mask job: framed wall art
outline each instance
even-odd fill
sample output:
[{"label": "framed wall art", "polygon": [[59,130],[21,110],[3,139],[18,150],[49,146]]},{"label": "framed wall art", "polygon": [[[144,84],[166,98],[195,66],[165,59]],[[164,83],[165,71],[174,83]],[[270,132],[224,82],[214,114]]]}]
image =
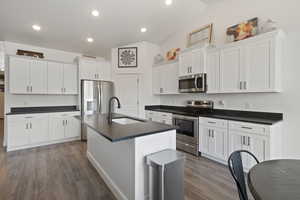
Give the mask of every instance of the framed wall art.
[{"label": "framed wall art", "polygon": [[28,56],[38,58],[44,58],[44,54],[40,52],[35,52],[31,51],[23,50],[18,49],[16,55]]},{"label": "framed wall art", "polygon": [[187,47],[190,47],[197,44],[203,43],[203,44],[207,43],[210,44],[212,40],[212,34],[213,24],[208,24],[210,25],[207,25],[188,34],[187,43]]},{"label": "framed wall art", "polygon": [[258,34],[258,18],[254,18],[249,20],[233,26],[228,28],[227,31],[227,41],[230,42],[238,41],[254,36]]},{"label": "framed wall art", "polygon": [[138,67],[138,48],[136,47],[125,47],[123,48],[118,48],[118,68],[131,68]]}]

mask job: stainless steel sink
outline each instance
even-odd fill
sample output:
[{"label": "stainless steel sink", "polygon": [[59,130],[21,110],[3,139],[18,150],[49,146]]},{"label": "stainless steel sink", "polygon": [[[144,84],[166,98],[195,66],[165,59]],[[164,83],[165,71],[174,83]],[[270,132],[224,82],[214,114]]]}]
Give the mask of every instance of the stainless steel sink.
[{"label": "stainless steel sink", "polygon": [[113,122],[124,125],[138,123],[144,122],[142,121],[141,121],[129,118],[115,118],[117,119],[112,119],[112,123]]}]

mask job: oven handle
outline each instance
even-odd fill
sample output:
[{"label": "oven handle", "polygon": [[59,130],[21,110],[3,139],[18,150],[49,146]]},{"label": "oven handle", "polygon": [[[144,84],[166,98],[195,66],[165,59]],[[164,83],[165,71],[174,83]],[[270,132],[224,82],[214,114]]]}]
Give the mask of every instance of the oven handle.
[{"label": "oven handle", "polygon": [[198,89],[197,84],[198,86],[197,82],[198,84],[198,76],[195,76],[195,80],[194,85],[195,83],[195,89]]}]

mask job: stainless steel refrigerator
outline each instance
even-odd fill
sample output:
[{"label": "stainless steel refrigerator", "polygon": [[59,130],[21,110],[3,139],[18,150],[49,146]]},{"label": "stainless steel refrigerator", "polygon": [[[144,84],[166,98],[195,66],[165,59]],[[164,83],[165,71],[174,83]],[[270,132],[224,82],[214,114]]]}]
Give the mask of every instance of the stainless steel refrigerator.
[{"label": "stainless steel refrigerator", "polygon": [[[114,86],[112,82],[106,81],[81,80],[81,113],[82,121],[83,121],[85,116],[88,115],[99,114],[103,114],[108,113],[108,103],[110,98],[114,96]],[[82,123],[81,128],[81,134],[82,140],[87,140],[87,130],[86,126]]]}]

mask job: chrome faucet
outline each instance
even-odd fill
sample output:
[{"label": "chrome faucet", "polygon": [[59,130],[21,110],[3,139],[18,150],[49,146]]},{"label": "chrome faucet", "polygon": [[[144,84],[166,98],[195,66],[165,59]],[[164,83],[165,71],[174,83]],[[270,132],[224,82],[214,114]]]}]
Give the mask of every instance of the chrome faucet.
[{"label": "chrome faucet", "polygon": [[118,108],[120,109],[121,107],[120,100],[116,97],[111,97],[109,100],[109,107],[108,111],[109,109],[108,114],[107,120],[108,118],[108,123],[111,124],[112,122],[112,101],[115,99],[116,100],[118,104]]}]

